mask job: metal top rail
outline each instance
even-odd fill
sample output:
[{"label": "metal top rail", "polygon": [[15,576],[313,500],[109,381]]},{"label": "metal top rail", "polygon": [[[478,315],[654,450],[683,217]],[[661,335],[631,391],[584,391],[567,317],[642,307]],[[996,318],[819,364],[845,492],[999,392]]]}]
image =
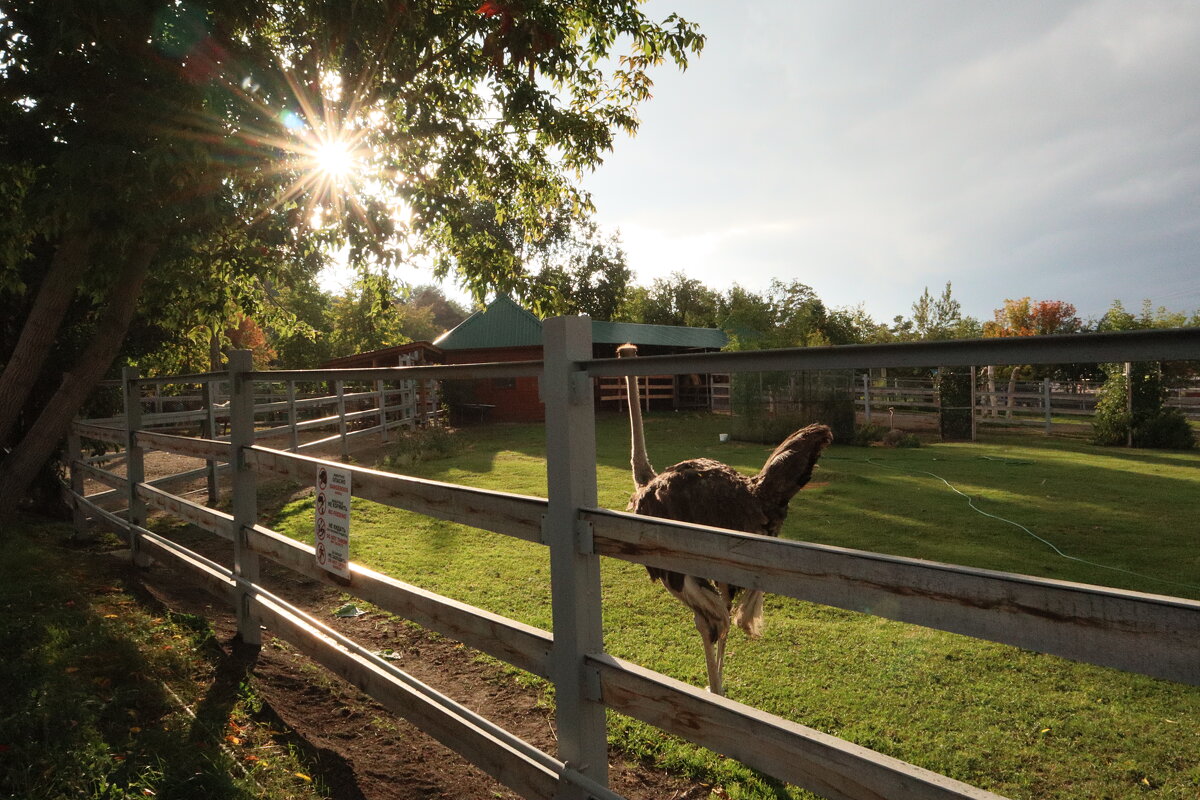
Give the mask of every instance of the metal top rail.
[{"label": "metal top rail", "polygon": [[642,357],[635,359],[593,359],[580,365],[592,377],[634,375],[679,374],[698,372],[718,373],[895,367],[940,367],[1021,364],[1099,363],[1103,362],[1200,360],[1200,327],[1143,331],[1048,335],[1040,336],[833,346]]},{"label": "metal top rail", "polygon": [[[636,360],[609,358],[578,361],[578,368],[593,377],[698,373],[722,373],[894,367],[946,367],[1015,364],[1052,364],[1139,361],[1200,361],[1200,328],[1173,329],[939,341],[830,346],[753,351],[715,352],[640,357]],[[253,381],[376,381],[532,377],[543,377],[543,361],[526,361],[337,369],[253,371],[246,374]],[[138,385],[201,383],[228,380],[228,372],[138,378]]]}]

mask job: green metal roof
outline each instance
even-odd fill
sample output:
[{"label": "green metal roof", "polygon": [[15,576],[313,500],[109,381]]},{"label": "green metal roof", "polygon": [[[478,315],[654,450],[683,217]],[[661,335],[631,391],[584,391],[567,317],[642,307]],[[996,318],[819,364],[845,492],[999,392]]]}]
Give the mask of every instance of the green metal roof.
[{"label": "green metal roof", "polygon": [[[445,350],[498,348],[542,345],[542,323],[538,318],[505,295],[499,295],[486,309],[476,312],[458,326],[435,340],[433,344]],[[605,344],[619,344],[630,342],[635,344],[698,349],[721,349],[729,342],[725,333],[718,329],[601,321],[592,320],[593,342]]]},{"label": "green metal roof", "polygon": [[505,295],[500,295],[482,311],[477,311],[457,326],[434,341],[435,345],[445,350],[537,346],[542,345],[542,324],[538,318]]},{"label": "green metal roof", "polygon": [[720,329],[601,321],[593,320],[592,325],[593,341],[597,343],[651,345],[685,348],[722,349],[728,342],[728,337]]}]

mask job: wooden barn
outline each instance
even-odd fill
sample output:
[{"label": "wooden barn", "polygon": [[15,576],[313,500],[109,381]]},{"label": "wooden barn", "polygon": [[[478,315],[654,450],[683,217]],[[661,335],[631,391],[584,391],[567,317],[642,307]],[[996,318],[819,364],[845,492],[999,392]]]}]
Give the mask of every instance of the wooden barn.
[{"label": "wooden barn", "polygon": [[[455,364],[542,360],[542,320],[503,294],[433,343],[442,353],[444,363]],[[540,399],[536,377],[445,382],[444,395],[454,417],[463,421],[475,418],[493,421],[532,422],[544,420],[544,407]],[[637,344],[641,355],[654,355],[713,351],[722,349],[729,341],[723,332],[716,329],[592,321],[593,355],[597,358],[615,357],[617,346],[629,342]],[[641,380],[643,406],[652,409],[728,410],[728,375],[652,376]],[[617,409],[626,398],[622,379],[606,379],[597,387],[596,400],[599,408]]]}]

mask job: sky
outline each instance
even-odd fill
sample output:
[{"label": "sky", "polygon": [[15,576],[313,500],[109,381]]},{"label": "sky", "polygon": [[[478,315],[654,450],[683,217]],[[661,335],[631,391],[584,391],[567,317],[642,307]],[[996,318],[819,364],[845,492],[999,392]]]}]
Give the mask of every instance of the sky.
[{"label": "sky", "polygon": [[1200,2],[1193,0],[757,0],[648,0],[644,10],[658,20],[677,10],[707,34],[707,46],[684,73],[666,64],[654,71],[654,98],[641,107],[639,134],[619,137],[604,165],[582,180],[594,199],[601,229],[619,232],[636,283],[646,285],[680,271],[721,292],[734,285],[763,292],[774,278],[809,284],[829,307],[863,306],[880,323],[906,314],[926,287],[936,296],[949,281],[964,313],[986,321],[1007,297],[1067,301],[1086,319],[1099,317],[1117,299],[1137,311],[1143,300],[1188,314],[1200,309]]},{"label": "sky", "polygon": [[907,314],[926,286],[937,295],[949,280],[965,314],[988,320],[1006,298],[1056,299],[1073,303],[1083,318],[1098,316],[1117,298],[1133,311],[1147,298],[1174,311],[1200,310],[1200,4],[1194,0],[992,0],[799,0],[734,3],[727,0],[652,0],[644,8],[659,19],[676,9],[709,37],[703,52],[683,74],[665,65],[654,73],[655,97],[641,108],[642,127],[635,138],[621,137],[601,168],[586,178],[602,227],[619,230],[636,282],[646,285],[679,270],[715,289],[766,289],[772,278],[805,282],[831,307],[862,305],[878,322]]}]

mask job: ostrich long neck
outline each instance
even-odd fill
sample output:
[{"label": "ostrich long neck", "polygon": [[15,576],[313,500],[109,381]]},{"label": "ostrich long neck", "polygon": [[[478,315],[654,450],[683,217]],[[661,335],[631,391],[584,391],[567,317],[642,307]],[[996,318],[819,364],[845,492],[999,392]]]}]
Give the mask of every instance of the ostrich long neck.
[{"label": "ostrich long neck", "polygon": [[[637,378],[631,374],[625,376],[631,427],[631,463],[635,485],[640,488],[653,480],[656,474],[648,459],[645,443],[643,420],[641,412]],[[638,354],[636,346],[628,344],[617,349],[618,357],[634,357]]]}]

